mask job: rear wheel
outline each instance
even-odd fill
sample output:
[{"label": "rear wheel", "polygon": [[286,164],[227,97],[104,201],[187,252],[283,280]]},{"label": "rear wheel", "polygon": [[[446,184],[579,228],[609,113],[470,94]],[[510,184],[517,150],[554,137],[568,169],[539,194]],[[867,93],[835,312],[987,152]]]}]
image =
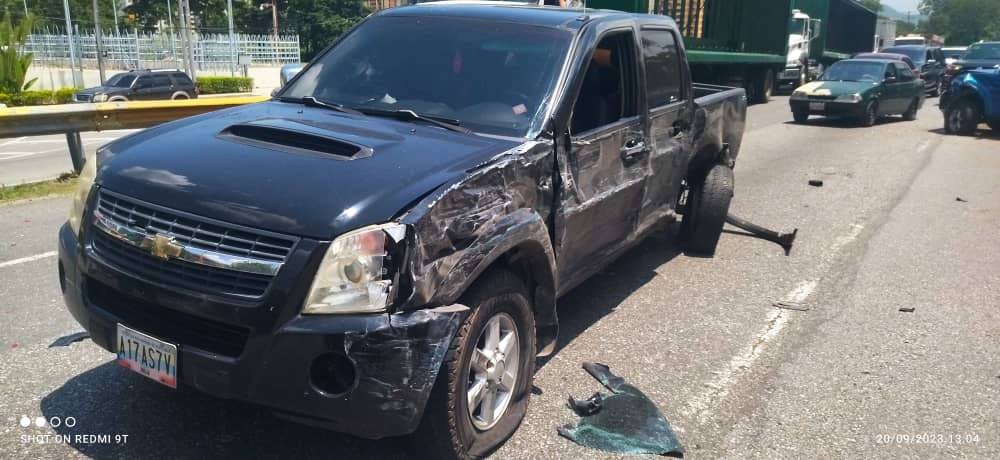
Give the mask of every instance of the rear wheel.
[{"label": "rear wheel", "polygon": [[754,98],[751,102],[758,103],[767,103],[773,94],[775,83],[775,77],[772,69],[765,69],[763,72],[759,73],[754,82],[755,87],[753,93]]},{"label": "rear wheel", "polygon": [[696,254],[708,256],[714,255],[724,225],[731,199],[733,195],[734,183],[733,170],[723,165],[714,165],[700,182],[693,182],[689,186],[686,208],[680,228],[680,237],[686,251]]},{"label": "rear wheel", "polygon": [[876,101],[870,101],[866,106],[862,115],[859,121],[862,126],[866,127],[870,127],[874,125],[877,121],[877,105]]},{"label": "rear wheel", "polygon": [[427,404],[421,426],[411,439],[424,450],[430,447],[429,457],[447,459],[479,458],[488,454],[503,443],[519,426],[526,412],[535,361],[535,328],[529,294],[524,282],[509,270],[496,269],[486,272],[459,301],[473,309],[453,339]]},{"label": "rear wheel", "polygon": [[917,113],[919,105],[919,96],[914,99],[906,112],[903,113],[903,119],[907,121],[912,121],[917,119]]},{"label": "rear wheel", "polygon": [[975,134],[981,115],[980,109],[976,103],[970,99],[964,98],[951,104],[945,114],[945,131],[950,134],[969,135]]}]

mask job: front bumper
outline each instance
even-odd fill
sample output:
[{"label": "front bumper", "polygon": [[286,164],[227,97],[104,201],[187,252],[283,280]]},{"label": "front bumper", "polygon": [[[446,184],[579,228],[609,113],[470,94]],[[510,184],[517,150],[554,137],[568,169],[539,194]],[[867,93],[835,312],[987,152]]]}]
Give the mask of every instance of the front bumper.
[{"label": "front bumper", "polygon": [[786,69],[778,73],[777,80],[783,82],[792,81],[796,81],[796,82],[800,80],[800,68],[796,67],[786,67]]},{"label": "front bumper", "polygon": [[[247,330],[246,345],[232,357],[206,345],[184,343],[190,328],[205,328],[208,335],[237,334],[239,329],[151,303],[148,299],[179,298],[176,294],[110,269],[91,257],[67,224],[59,231],[59,275],[64,299],[71,314],[90,334],[95,344],[114,352],[117,322],[178,345],[178,380],[182,384],[218,397],[237,399],[273,408],[277,415],[304,423],[372,439],[407,434],[415,431],[442,362],[457,329],[470,310],[459,305],[394,314],[314,316],[293,315],[263,331]],[[331,376],[343,391],[329,392],[329,381],[317,376]],[[171,328],[170,321],[181,325]]]},{"label": "front bumper", "polygon": [[[792,112],[803,111],[813,115],[835,116],[842,117],[861,117],[864,113],[864,101],[855,103],[851,102],[837,102],[833,100],[790,100],[790,104]],[[814,104],[822,104],[821,108]]]}]

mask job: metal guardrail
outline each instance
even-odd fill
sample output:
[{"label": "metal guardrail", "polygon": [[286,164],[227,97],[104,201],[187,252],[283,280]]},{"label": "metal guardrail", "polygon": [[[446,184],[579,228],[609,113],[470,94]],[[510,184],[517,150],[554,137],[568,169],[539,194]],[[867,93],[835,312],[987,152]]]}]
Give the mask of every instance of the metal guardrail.
[{"label": "metal guardrail", "polygon": [[85,158],[79,132],[145,128],[186,117],[231,107],[268,100],[265,95],[244,97],[212,98],[166,101],[135,101],[20,107],[0,109],[0,139],[5,138],[58,134],[65,134],[74,170],[80,172]]}]

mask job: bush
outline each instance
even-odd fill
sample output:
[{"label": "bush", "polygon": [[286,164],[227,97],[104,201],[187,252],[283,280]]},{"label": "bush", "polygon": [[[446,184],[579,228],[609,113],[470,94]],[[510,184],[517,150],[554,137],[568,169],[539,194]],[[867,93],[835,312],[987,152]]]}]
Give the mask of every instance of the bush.
[{"label": "bush", "polygon": [[200,94],[215,94],[228,93],[251,92],[253,88],[253,79],[245,77],[229,77],[204,76],[196,78],[196,84]]},{"label": "bush", "polygon": [[80,88],[65,88],[54,91],[50,90],[28,91],[24,91],[14,94],[8,94],[0,93],[0,103],[4,104],[11,107],[16,106],[30,106],[60,104],[66,104],[71,102],[74,93],[80,90]]}]

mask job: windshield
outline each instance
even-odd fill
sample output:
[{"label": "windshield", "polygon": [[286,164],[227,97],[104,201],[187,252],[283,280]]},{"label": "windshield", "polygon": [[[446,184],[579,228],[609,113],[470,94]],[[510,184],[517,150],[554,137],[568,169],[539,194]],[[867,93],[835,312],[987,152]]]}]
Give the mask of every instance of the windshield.
[{"label": "windshield", "polygon": [[924,48],[891,47],[880,51],[884,53],[890,53],[903,54],[911,58],[916,63],[921,63],[925,61],[926,51]]},{"label": "windshield", "polygon": [[840,61],[831,66],[819,79],[822,81],[881,81],[884,75],[885,64],[878,62],[852,61]]},{"label": "windshield", "polygon": [[788,34],[804,35],[804,31],[805,25],[806,20],[801,18],[792,18],[789,23],[789,27]]},{"label": "windshield", "polygon": [[312,96],[325,102],[358,109],[411,110],[422,115],[457,121],[463,126],[477,132],[516,137],[530,137],[539,131],[550,94],[569,50],[572,33],[561,29],[451,17],[375,17],[367,21],[314,62],[278,96],[295,99]]},{"label": "windshield", "polygon": [[967,52],[963,58],[967,60],[1000,60],[1000,43],[992,43],[988,44],[974,44],[969,47]]},{"label": "windshield", "polygon": [[110,87],[116,87],[125,88],[130,87],[132,83],[135,79],[135,75],[127,73],[121,73],[113,76],[109,78],[105,84],[105,86]]}]

